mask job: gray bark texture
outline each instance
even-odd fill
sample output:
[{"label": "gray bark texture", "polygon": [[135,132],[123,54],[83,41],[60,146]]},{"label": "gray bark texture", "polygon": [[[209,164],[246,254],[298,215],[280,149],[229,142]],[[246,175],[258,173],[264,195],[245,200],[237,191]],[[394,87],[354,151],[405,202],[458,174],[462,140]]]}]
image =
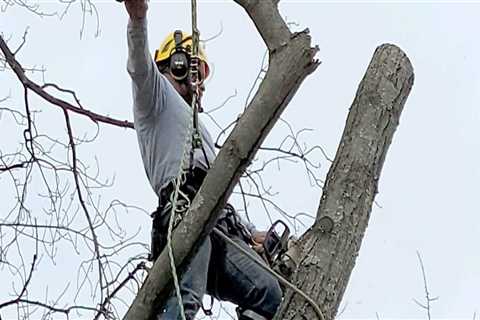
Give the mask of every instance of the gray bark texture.
[{"label": "gray bark texture", "polygon": [[[315,223],[300,239],[299,244],[302,258],[298,269],[293,276],[292,281],[315,301],[323,312],[326,319],[334,319],[348,282],[365,233],[385,157],[395,131],[399,123],[399,118],[413,84],[414,77],[412,65],[403,51],[394,45],[385,44],[378,47],[363,79],[360,84],[349,113],[343,135],[333,163],[328,172]],[[316,319],[313,309],[300,297],[288,290],[275,319]],[[322,228],[322,222],[329,219],[333,220],[333,229],[327,233]]]},{"label": "gray bark texture", "polygon": [[[220,213],[239,178],[251,161],[263,141],[305,78],[317,68],[318,62],[313,59],[318,49],[310,47],[311,40],[307,31],[299,33],[291,33],[273,2],[264,0],[234,0],[244,8],[254,22],[269,50],[269,67],[265,77],[253,99],[225,143],[208,173],[186,216],[175,230],[172,239],[175,262],[181,273],[204,239],[213,229]],[[151,319],[166,299],[170,291],[172,278],[167,250],[164,250],[153,266],[148,276],[124,318],[128,320],[144,320]]]}]

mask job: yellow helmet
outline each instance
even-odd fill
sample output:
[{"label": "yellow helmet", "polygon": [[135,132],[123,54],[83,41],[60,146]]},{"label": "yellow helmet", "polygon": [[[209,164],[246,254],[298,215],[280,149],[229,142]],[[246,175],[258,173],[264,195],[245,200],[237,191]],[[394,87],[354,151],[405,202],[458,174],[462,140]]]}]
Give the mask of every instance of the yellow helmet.
[{"label": "yellow helmet", "polygon": [[[156,50],[154,59],[156,63],[168,60],[172,54],[175,50],[176,45],[175,40],[175,32],[171,32],[165,39],[160,46],[158,50]],[[182,36],[181,47],[187,51],[187,52],[191,53],[192,43],[192,36],[182,31]],[[204,50],[200,44],[199,46],[198,55],[200,60],[205,63],[205,78],[207,78],[210,72],[209,64]]]}]

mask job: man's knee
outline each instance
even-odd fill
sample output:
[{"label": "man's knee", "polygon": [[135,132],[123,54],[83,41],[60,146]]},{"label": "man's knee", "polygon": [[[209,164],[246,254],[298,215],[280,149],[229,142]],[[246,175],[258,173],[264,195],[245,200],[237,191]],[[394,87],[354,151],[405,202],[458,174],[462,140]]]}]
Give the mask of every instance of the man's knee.
[{"label": "man's knee", "polygon": [[270,281],[266,281],[264,287],[265,293],[266,291],[264,302],[264,308],[268,313],[267,317],[273,317],[279,306],[282,300],[282,291],[278,282],[276,279],[272,278]]},{"label": "man's knee", "polygon": [[270,281],[266,281],[254,289],[250,298],[255,301],[249,306],[244,306],[237,308],[238,320],[269,320],[273,318],[282,300],[282,292],[278,283],[274,278]]},{"label": "man's knee", "polygon": [[245,309],[251,309],[255,311],[269,319],[273,317],[282,300],[282,291],[277,280],[274,278],[269,276],[264,278],[259,281],[252,292],[252,296],[250,296],[252,303],[250,307],[245,307]]}]

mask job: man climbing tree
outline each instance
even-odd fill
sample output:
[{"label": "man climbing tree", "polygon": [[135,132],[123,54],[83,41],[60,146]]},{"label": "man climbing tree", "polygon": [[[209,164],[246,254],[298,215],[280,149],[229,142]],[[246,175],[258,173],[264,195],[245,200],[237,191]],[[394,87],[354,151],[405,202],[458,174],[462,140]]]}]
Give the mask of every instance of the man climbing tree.
[{"label": "man climbing tree", "polygon": [[[216,254],[229,255],[228,247],[209,235],[215,225],[232,232],[229,237],[252,252],[242,239],[243,230],[232,210],[223,210],[234,185],[251,161],[267,135],[303,81],[318,65],[308,31],[291,32],[278,11],[278,0],[234,0],[248,12],[269,51],[269,64],[258,90],[217,156],[213,152],[208,134],[202,124],[193,121],[204,89],[200,81],[208,76],[209,69],[204,53],[198,53],[200,61],[195,59],[195,35],[189,43],[188,35],[178,32],[170,36],[170,45],[164,44],[153,60],[148,52],[146,29],[146,2],[130,0],[127,6],[132,16],[129,26],[130,53],[129,68],[134,82],[136,127],[147,173],[156,192],[161,196],[160,209],[154,214],[160,247],[169,241],[170,228],[182,218],[170,242],[158,257],[124,318],[128,320],[166,319],[169,310],[179,315],[184,305],[190,310],[188,297],[192,297],[194,314],[199,305],[202,292],[192,294],[185,278],[192,274],[192,257],[207,257],[208,271],[213,270],[214,263],[225,262]],[[297,242],[301,260],[290,280],[311,297],[314,303],[306,304],[304,298],[291,288],[287,289],[274,319],[334,319],[360,249],[361,242],[365,232],[385,157],[413,82],[413,69],[407,56],[396,46],[387,44],[377,48],[352,105],[338,151],[326,179],[315,222]],[[84,212],[85,219],[89,224],[85,233],[61,224],[37,225],[25,206],[25,198],[19,198],[18,218],[12,224],[15,237],[11,244],[19,244],[18,231],[34,230],[28,236],[47,247],[55,244],[38,235],[40,228],[62,230],[81,236],[92,249],[91,266],[98,264],[98,277],[91,279],[87,274],[84,279],[96,285],[93,305],[58,308],[59,299],[50,304],[24,298],[33,297],[29,285],[32,274],[38,270],[37,253],[33,257],[29,275],[21,254],[20,274],[22,289],[14,298],[0,304],[0,309],[13,306],[22,312],[19,316],[31,317],[32,306],[46,309],[45,317],[51,317],[52,312],[68,314],[73,310],[81,309],[96,313],[95,319],[114,317],[112,300],[123,286],[130,281],[138,270],[143,270],[143,261],[117,286],[119,276],[109,277],[105,269],[110,269],[106,247],[97,238],[98,225],[93,222],[81,192],[89,186],[81,186],[82,175],[88,177],[78,165],[75,140],[69,115],[75,113],[86,116],[95,122],[133,128],[133,124],[100,115],[82,107],[74,92],[50,84],[38,85],[26,76],[27,69],[21,66],[15,56],[24,43],[16,50],[10,50],[0,34],[0,47],[5,61],[21,82],[25,93],[25,122],[18,123],[23,133],[25,152],[9,161],[10,155],[2,155],[4,173],[22,169],[28,172],[46,156],[35,130],[35,120],[30,115],[28,92],[35,93],[63,111],[68,135],[65,147],[69,151],[66,164],[52,169],[66,171],[76,181],[75,195]],[[251,307],[261,314],[274,299],[258,298],[259,288],[270,289],[277,286],[273,278],[269,286],[259,286],[254,280],[249,286],[256,297],[242,296],[242,307]],[[182,287],[184,300],[172,298],[171,284],[175,265],[187,270]],[[46,90],[47,86],[72,93],[78,106],[52,96]],[[221,283],[207,273],[200,277],[196,269],[191,281],[203,280],[204,292],[212,292],[212,285]],[[191,213],[182,216],[183,210],[167,210],[188,203],[195,192],[195,199],[190,206]],[[236,276],[222,279],[238,291],[240,281]],[[67,213],[51,195],[54,213]],[[189,58],[193,77],[187,82],[185,75]],[[214,157],[215,161],[197,193],[197,188]],[[193,122],[193,139],[188,142]],[[185,169],[185,175],[178,175],[179,169]],[[21,193],[26,193],[27,178]],[[208,255],[201,256],[202,250],[208,251]],[[160,251],[157,246],[152,258]],[[193,102],[191,109],[185,101]],[[175,251],[175,262],[170,258]],[[167,312],[160,313],[162,305]],[[28,212],[26,221],[21,217]],[[265,294],[275,293],[264,289]],[[14,116],[17,110],[9,110]],[[216,224],[219,218],[224,224]],[[121,251],[113,250],[113,256]],[[220,297],[235,301],[232,297]],[[188,53],[189,44],[193,54]],[[181,184],[178,177],[185,179]]]},{"label": "man climbing tree", "polygon": [[[205,86],[203,81],[209,76],[209,64],[202,49],[195,55],[198,39],[180,31],[176,31],[167,37],[156,52],[153,60],[148,48],[146,15],[148,6],[145,0],[126,0],[125,5],[130,18],[128,25],[128,71],[132,79],[133,89],[134,121],[146,174],[159,199],[158,209],[153,213],[152,242],[152,257],[154,261],[165,247],[171,250],[169,239],[172,228],[176,226],[186,212],[215,156],[214,143],[206,128],[197,117],[197,111],[201,109],[201,101]],[[212,234],[203,243],[180,280],[179,285],[161,309],[158,319],[182,319],[183,313],[186,319],[193,319],[201,306],[203,295],[207,293],[221,300],[230,301],[238,305],[240,319],[271,319],[281,301],[281,290],[276,279],[243,254]],[[258,248],[265,238],[265,233],[257,231],[252,224],[243,222],[232,207],[227,204],[217,224],[217,228],[223,231],[238,244],[255,254],[254,248]]]}]

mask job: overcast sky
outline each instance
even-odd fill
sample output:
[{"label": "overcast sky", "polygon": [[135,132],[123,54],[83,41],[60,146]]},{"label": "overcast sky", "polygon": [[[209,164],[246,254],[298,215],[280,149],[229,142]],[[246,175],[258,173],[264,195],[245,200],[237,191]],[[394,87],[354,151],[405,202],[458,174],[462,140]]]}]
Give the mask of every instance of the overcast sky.
[{"label": "overcast sky", "polygon": [[[480,258],[478,249],[480,222],[478,205],[480,172],[480,108],[480,45],[477,38],[479,28],[480,3],[441,2],[349,2],[281,1],[281,11],[288,21],[297,23],[295,30],[309,28],[315,45],[321,47],[318,57],[323,63],[304,83],[282,116],[297,130],[307,128],[314,129],[302,136],[302,144],[323,146],[330,158],[334,157],[355,92],[376,47],[383,43],[394,43],[404,50],[415,68],[415,84],[403,112],[383,169],[379,190],[359,256],[342,304],[345,308],[341,318],[372,318],[377,314],[383,318],[425,318],[425,312],[411,300],[424,301],[423,281],[416,254],[417,249],[423,257],[431,295],[440,297],[432,306],[433,318],[471,318],[480,311]],[[19,44],[25,28],[30,27],[26,45],[17,57],[24,65],[45,65],[47,80],[75,90],[86,108],[122,119],[132,119],[130,82],[126,70],[126,13],[122,5],[112,1],[97,1],[100,34],[95,36],[97,25],[95,16],[87,16],[81,38],[82,18],[79,3],[75,2],[62,21],[55,17],[41,18],[15,5],[0,14],[0,31],[14,44]],[[207,53],[215,71],[207,86],[204,104],[207,110],[217,106],[234,93],[238,93],[224,108],[212,114],[221,125],[229,124],[242,111],[250,88],[257,75],[265,48],[248,17],[233,1],[200,1],[199,23],[203,39],[222,33],[207,44]],[[83,158],[92,160],[97,154],[103,177],[115,176],[114,188],[105,192],[105,199],[118,198],[149,210],[155,206],[155,196],[146,179],[133,131],[101,126],[99,137],[90,147],[81,149]],[[288,164],[265,173],[265,182],[278,194],[277,202],[289,212],[316,212],[321,192],[320,188],[312,188],[301,165]],[[152,1],[149,12],[149,38],[152,52],[167,33],[178,28],[190,30],[189,1]],[[0,74],[0,98],[12,94],[7,105],[23,110],[21,86],[9,72]],[[36,109],[44,111],[40,126],[52,129],[60,123],[62,114],[36,99]],[[149,236],[149,219],[147,215],[121,215],[120,224],[143,226],[140,237],[146,242]],[[7,141],[11,118],[0,117],[0,151],[11,148]],[[267,227],[268,221],[259,204],[253,204],[249,215],[261,227]],[[279,124],[265,144],[274,145],[285,136],[285,127]],[[320,174],[323,179],[330,163],[318,152],[313,159],[322,164]],[[9,202],[13,195],[0,175],[0,191]],[[77,131],[93,132],[87,121],[76,119]],[[54,2],[40,2],[45,10],[61,10],[61,6]],[[63,274],[62,268],[69,261],[61,261],[55,268],[56,276]],[[205,117],[205,122],[216,135],[219,130]],[[54,279],[45,276],[42,281],[54,283]],[[0,273],[0,279],[8,280],[7,274]]]}]

